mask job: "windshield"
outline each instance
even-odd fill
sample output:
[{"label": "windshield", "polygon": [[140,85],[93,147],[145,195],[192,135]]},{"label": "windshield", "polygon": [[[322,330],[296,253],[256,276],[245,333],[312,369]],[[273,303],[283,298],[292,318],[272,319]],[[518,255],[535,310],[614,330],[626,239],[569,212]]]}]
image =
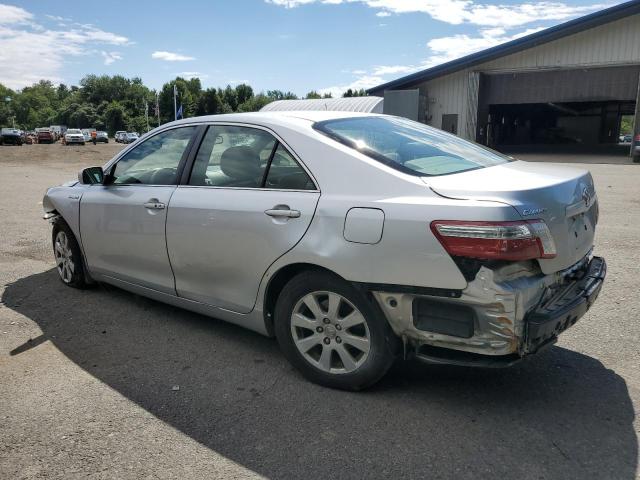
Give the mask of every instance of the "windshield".
[{"label": "windshield", "polygon": [[419,176],[443,175],[492,166],[509,162],[510,158],[477,144],[466,141],[456,136],[420,123],[396,117],[357,117],[324,121],[314,124],[315,129],[360,152],[391,167],[409,174]]},{"label": "windshield", "polygon": [[77,129],[68,129],[66,133],[69,134],[81,134],[81,131]]}]

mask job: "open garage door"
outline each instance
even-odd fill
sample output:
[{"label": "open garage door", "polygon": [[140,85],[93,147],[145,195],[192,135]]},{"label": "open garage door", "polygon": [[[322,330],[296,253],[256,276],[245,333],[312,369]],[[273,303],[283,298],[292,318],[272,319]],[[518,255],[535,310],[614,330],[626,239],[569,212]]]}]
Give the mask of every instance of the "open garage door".
[{"label": "open garage door", "polygon": [[478,141],[498,149],[507,150],[513,146],[562,145],[588,148],[597,145],[617,145],[620,141],[620,126],[622,117],[634,114],[640,73],[640,66],[555,70],[531,72],[491,74],[482,75],[480,87]]}]

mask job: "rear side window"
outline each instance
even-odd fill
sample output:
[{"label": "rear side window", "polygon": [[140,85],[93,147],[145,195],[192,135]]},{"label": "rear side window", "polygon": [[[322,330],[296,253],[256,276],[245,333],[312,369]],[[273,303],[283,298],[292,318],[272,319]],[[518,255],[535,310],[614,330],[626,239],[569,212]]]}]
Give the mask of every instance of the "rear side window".
[{"label": "rear side window", "polygon": [[324,121],[314,124],[315,129],[360,152],[391,167],[409,174],[419,176],[431,176],[455,173],[502,164],[510,161],[509,157],[474,143],[466,141],[446,132],[409,120],[396,117],[357,117]]},{"label": "rear side window", "polygon": [[287,150],[279,143],[274,153],[269,169],[265,185],[267,188],[301,190],[315,190],[315,185],[309,176],[301,167]]},{"label": "rear side window", "polygon": [[195,160],[189,183],[190,185],[223,187],[315,190],[313,182],[288,151],[277,140],[273,135],[261,129],[239,126],[213,125],[208,128]]}]

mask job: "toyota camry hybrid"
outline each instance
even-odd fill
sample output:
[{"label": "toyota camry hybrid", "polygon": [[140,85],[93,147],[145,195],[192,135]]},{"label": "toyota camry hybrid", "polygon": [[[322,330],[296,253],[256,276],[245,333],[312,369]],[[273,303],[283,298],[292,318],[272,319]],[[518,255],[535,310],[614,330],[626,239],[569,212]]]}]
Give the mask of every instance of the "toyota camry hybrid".
[{"label": "toyota camry hybrid", "polygon": [[77,180],[48,190],[43,201],[46,218],[53,224],[52,244],[61,281],[73,288],[103,282],[276,337],[285,357],[310,380],[330,387],[355,390],[365,388],[381,378],[397,357],[413,357],[432,363],[478,366],[508,366],[551,344],[589,309],[600,291],[606,272],[605,260],[592,255],[599,206],[590,172],[566,166],[518,161],[436,129],[398,117],[340,112],[278,112],[234,114],[191,118],[163,125],[122,150],[106,166],[83,169]]}]

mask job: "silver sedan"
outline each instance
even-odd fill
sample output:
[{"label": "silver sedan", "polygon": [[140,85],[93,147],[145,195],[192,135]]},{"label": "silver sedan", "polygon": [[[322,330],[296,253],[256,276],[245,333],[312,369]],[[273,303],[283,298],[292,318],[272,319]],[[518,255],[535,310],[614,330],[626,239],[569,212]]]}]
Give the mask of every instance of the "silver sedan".
[{"label": "silver sedan", "polygon": [[163,125],[128,147],[104,166],[84,169],[77,180],[48,190],[44,199],[45,216],[53,225],[53,248],[60,278],[68,286],[83,287],[94,282],[105,282],[139,294],[237,324],[269,336],[275,336],[288,360],[308,379],[333,388],[363,389],[381,378],[399,355],[429,362],[476,366],[508,366],[552,343],[587,311],[600,291],[606,271],[605,261],[591,255],[599,206],[590,173],[581,169],[517,161],[439,130],[398,117],[337,112],[280,112],[237,114],[192,118]]}]

